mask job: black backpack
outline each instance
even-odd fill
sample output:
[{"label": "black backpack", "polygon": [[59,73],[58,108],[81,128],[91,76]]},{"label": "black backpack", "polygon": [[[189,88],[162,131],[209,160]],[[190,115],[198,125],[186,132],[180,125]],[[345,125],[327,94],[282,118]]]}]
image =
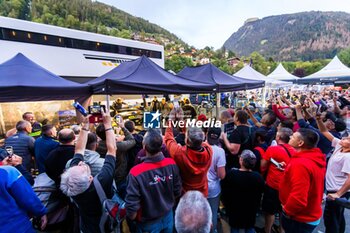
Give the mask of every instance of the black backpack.
[{"label": "black backpack", "polygon": [[120,228],[121,222],[125,219],[126,215],[125,202],[121,199],[117,193],[117,191],[113,186],[113,195],[112,199],[108,199],[96,175],[93,180],[94,185],[102,206],[102,214],[99,225],[101,233],[109,232],[118,233],[120,232]]}]

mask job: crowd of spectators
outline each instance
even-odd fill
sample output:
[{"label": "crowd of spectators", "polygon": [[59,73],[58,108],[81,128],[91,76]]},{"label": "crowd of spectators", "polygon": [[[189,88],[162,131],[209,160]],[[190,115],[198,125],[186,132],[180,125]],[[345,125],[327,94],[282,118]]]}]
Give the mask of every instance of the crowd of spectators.
[{"label": "crowd of spectators", "polygon": [[[233,233],[244,231],[248,233],[259,232],[284,232],[288,233],[311,232],[324,220],[326,233],[344,233],[345,229],[344,207],[335,201],[341,198],[347,201],[350,197],[350,92],[346,90],[334,90],[325,87],[320,91],[311,91],[307,93],[288,91],[274,91],[263,108],[253,98],[246,106],[227,109],[220,113],[221,127],[212,126],[208,128],[192,126],[180,127],[176,122],[194,119],[200,121],[210,120],[208,116],[196,113],[187,98],[185,112],[180,108],[167,109],[165,129],[145,129],[138,133],[133,121],[118,121],[119,133],[115,134],[109,111],[103,113],[101,124],[90,124],[87,116],[82,124],[56,131],[56,126],[49,124],[43,125],[35,121],[33,113],[25,112],[14,128],[7,133],[4,146],[0,151],[0,232],[30,232],[55,230],[59,232],[81,232],[85,233],[108,232],[110,228],[100,220],[105,213],[97,184],[101,186],[108,200],[118,195],[125,203],[126,218],[117,229],[122,232],[218,232],[218,218],[226,219]],[[256,227],[256,214],[263,214],[265,226],[261,230]]]}]

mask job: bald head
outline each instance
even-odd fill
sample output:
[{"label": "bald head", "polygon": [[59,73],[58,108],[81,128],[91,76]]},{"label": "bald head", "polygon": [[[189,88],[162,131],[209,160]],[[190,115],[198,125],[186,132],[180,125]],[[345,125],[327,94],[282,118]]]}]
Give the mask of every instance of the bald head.
[{"label": "bald head", "polygon": [[75,136],[75,135],[72,129],[64,129],[60,130],[60,131],[58,135],[58,139],[61,144],[66,145],[72,145],[74,144]]}]

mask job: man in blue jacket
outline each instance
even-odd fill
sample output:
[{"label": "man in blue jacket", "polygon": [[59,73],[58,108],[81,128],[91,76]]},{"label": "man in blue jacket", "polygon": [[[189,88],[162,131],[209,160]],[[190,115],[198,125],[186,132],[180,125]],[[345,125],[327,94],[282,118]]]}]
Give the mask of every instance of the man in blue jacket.
[{"label": "man in blue jacket", "polygon": [[5,147],[8,146],[12,146],[13,148],[13,153],[23,158],[23,165],[26,169],[29,172],[32,167],[32,157],[34,154],[34,143],[35,139],[27,134],[31,133],[32,128],[31,124],[27,121],[20,121],[16,123],[16,127],[17,133],[12,136],[7,138],[5,141]]},{"label": "man in blue jacket", "polygon": [[54,149],[59,146],[59,142],[55,139],[57,135],[57,133],[56,129],[53,125],[49,124],[42,126],[42,136],[37,139],[36,140],[34,144],[35,157],[37,166],[39,171],[39,174],[46,172],[45,166],[45,162],[48,157],[49,153]]},{"label": "man in blue jacket", "polygon": [[9,166],[0,166],[0,210],[0,232],[10,232],[31,233],[35,233],[35,232],[30,221],[30,216],[34,216],[41,217],[41,229],[45,228],[47,222],[46,209],[35,194],[27,181],[16,168]]}]

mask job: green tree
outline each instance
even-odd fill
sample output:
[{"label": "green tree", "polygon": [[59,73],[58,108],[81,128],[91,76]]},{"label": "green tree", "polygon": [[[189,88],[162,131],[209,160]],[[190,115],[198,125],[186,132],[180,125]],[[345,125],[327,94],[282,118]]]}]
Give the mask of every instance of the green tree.
[{"label": "green tree", "polygon": [[123,30],[120,31],[118,35],[118,36],[122,38],[129,39],[132,37],[132,32],[128,30],[123,29]]},{"label": "green tree", "polygon": [[350,48],[346,48],[348,49],[343,49],[343,50],[339,52],[338,56],[339,58],[346,66],[350,67]]},{"label": "green tree", "polygon": [[191,59],[186,57],[184,57],[177,55],[173,55],[173,56],[165,60],[165,69],[167,70],[171,70],[177,73],[187,66],[192,66],[194,65]]},{"label": "green tree", "polygon": [[252,60],[253,67],[255,70],[265,75],[267,75],[269,73],[270,69],[270,64],[266,60],[261,54],[257,52],[253,52],[250,56],[251,62]]},{"label": "green tree", "polygon": [[217,59],[212,61],[213,65],[214,65],[220,69],[221,70],[229,74],[233,74],[234,69],[232,68],[234,67],[232,67],[227,64],[227,60],[224,58],[220,58],[222,59]]}]

